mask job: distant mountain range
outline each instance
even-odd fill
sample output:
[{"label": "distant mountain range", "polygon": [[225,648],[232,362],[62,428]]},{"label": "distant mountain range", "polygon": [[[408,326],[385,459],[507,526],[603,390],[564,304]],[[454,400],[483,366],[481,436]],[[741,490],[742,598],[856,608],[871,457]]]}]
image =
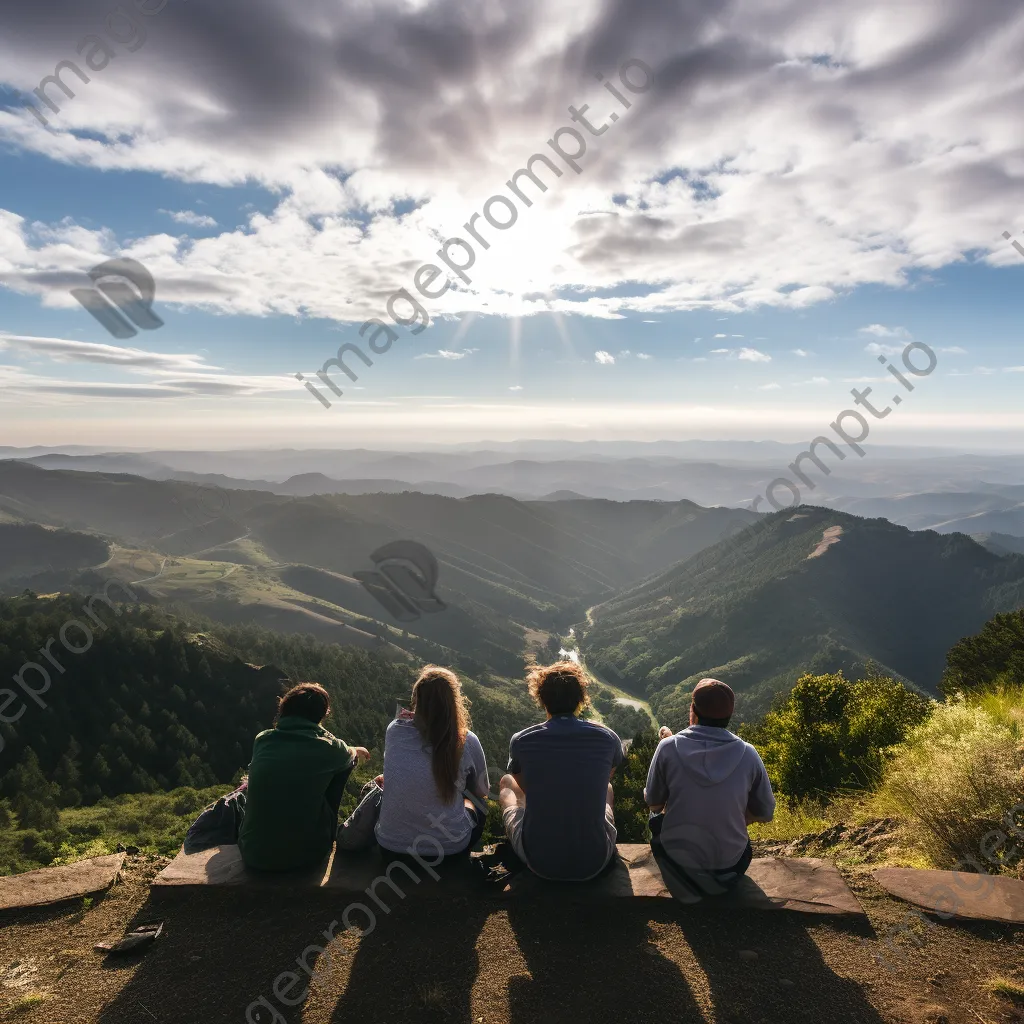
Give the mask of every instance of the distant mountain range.
[{"label": "distant mountain range", "polygon": [[868,520],[813,505],[769,516],[731,541],[722,542],[595,608],[582,645],[589,666],[596,674],[648,698],[660,718],[675,726],[685,719],[688,693],[702,675],[726,678],[740,693],[739,713],[747,719],[760,713],[804,671],[864,671],[870,662],[929,693],[936,693],[947,651],[956,641],[975,632],[997,612],[1024,607],[1024,556],[997,556],[966,536],[915,532],[879,519]]},{"label": "distant mountain range", "polygon": [[[842,500],[873,518],[815,504],[763,517],[735,508],[707,508],[688,500],[619,501],[580,497],[574,488],[559,486],[568,470],[560,463],[486,465],[477,468],[512,482],[524,473],[545,491],[540,499],[522,500],[494,492],[456,497],[395,488],[360,494],[320,493],[329,477],[299,474],[276,486],[296,493],[277,493],[231,481],[232,488],[119,473],[42,468],[29,460],[0,461],[0,555],[0,591],[98,589],[108,577],[120,578],[144,600],[192,608],[223,624],[257,623],[282,633],[310,634],[318,639],[453,663],[477,677],[520,678],[527,649],[538,651],[575,624],[588,667],[610,683],[650,700],[658,715],[673,724],[685,717],[685,694],[702,674],[722,675],[739,690],[741,716],[753,717],[805,670],[863,670],[869,661],[928,692],[935,692],[946,651],[998,611],[1024,606],[1024,539],[997,530],[978,533],[983,546],[962,533],[914,532],[877,516],[937,517],[943,530],[956,516],[973,523],[1019,499],[1012,485],[979,484],[962,492],[948,490]],[[395,540],[417,540],[437,556],[443,611],[400,623],[360,583],[355,574],[372,569],[371,552]],[[619,478],[650,471],[651,461],[619,460]]]},{"label": "distant mountain range", "polygon": [[[726,441],[592,442],[531,441],[512,444],[485,443],[408,452],[362,449],[109,452],[0,449],[0,457],[21,458],[44,468],[132,474],[153,479],[180,479],[219,487],[294,495],[417,491],[455,497],[495,492],[528,501],[570,491],[580,496],[616,500],[690,500],[702,505],[746,506],[786,469],[807,444]],[[901,504],[907,495],[936,495],[934,509],[926,503],[914,512],[936,522],[942,494],[976,494],[956,516],[987,510],[997,512],[1024,502],[1024,455],[974,455],[938,449],[916,449],[875,446],[861,459],[828,457],[830,473],[815,473],[814,488],[806,488],[802,500],[867,515],[887,515],[851,507],[861,501],[891,502],[893,516],[903,515]],[[1017,532],[1018,521],[967,524],[969,532]]]},{"label": "distant mountain range", "polygon": [[984,490],[970,491],[909,493],[892,496],[830,501],[832,506],[860,516],[880,517],[915,530],[929,529],[942,533],[960,532],[970,534],[1001,533],[1024,538],[1024,485],[1002,485],[997,489],[990,486]]}]

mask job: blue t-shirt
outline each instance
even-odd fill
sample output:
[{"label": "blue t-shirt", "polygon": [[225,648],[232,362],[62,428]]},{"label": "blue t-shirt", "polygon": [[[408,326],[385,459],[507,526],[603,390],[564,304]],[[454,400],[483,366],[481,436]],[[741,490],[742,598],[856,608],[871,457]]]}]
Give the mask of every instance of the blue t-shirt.
[{"label": "blue t-shirt", "polygon": [[522,840],[531,868],[546,879],[588,878],[600,871],[607,861],[609,844],[606,822],[607,789],[612,771],[623,761],[622,743],[617,735],[607,727],[566,714],[516,733],[510,743],[509,773],[520,776],[527,798]]}]

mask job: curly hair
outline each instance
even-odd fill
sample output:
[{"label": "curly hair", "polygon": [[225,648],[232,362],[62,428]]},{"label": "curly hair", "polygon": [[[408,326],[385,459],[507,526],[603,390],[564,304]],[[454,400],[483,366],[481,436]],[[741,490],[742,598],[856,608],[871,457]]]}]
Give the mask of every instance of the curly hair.
[{"label": "curly hair", "polygon": [[560,661],[547,666],[538,666],[529,673],[527,679],[529,694],[551,715],[577,714],[590,705],[587,676],[579,664],[568,661]]}]

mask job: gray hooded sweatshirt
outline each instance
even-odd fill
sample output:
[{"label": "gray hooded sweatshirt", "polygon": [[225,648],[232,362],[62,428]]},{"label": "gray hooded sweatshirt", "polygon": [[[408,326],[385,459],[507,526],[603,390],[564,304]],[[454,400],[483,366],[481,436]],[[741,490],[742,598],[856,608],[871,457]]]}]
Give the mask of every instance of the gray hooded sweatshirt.
[{"label": "gray hooded sweatshirt", "polygon": [[650,805],[666,804],[660,839],[667,854],[680,865],[711,870],[729,869],[741,859],[748,841],[747,816],[768,822],[774,815],[775,800],[764,765],[755,748],[724,728],[695,725],[659,742],[650,766],[644,797]]}]

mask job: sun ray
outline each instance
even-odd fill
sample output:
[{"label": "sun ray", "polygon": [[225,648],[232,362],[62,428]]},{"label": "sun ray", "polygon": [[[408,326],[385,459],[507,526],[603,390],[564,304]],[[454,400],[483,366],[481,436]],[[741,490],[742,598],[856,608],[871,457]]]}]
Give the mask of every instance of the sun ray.
[{"label": "sun ray", "polygon": [[567,319],[561,312],[555,311],[553,314],[555,327],[565,350],[565,354],[574,360],[576,356],[575,349],[570,336]]},{"label": "sun ray", "polygon": [[452,339],[451,345],[453,349],[457,349],[464,339],[470,328],[478,315],[475,311],[463,315]]},{"label": "sun ray", "polygon": [[510,369],[517,371],[519,366],[522,324],[521,317],[515,316],[509,320],[509,359]]}]

